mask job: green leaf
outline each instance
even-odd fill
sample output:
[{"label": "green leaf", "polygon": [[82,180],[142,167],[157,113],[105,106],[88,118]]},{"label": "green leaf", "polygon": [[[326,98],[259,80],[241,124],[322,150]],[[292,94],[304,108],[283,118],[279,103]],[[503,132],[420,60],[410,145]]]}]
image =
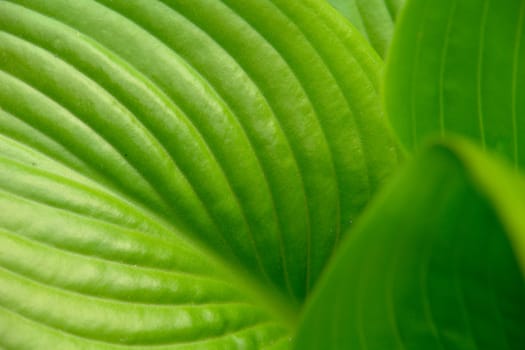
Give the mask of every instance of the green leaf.
[{"label": "green leaf", "polygon": [[0,278],[0,347],[19,349],[121,348],[127,346],[166,348],[230,348],[286,346],[299,306],[313,285],[338,241],[395,166],[400,153],[384,120],[377,90],[382,63],[368,43],[322,0],[223,0],[159,1],[143,0],[21,0],[0,2]]},{"label": "green leaf", "polygon": [[395,23],[399,12],[405,0],[327,0],[337,9],[364,35],[379,54],[383,57],[385,57],[394,31]]},{"label": "green leaf", "polygon": [[426,150],[400,172],[371,205],[341,247],[308,304],[297,338],[296,349],[522,349],[525,342],[523,327],[525,320],[525,224],[522,214],[525,209],[525,182],[509,169],[469,145],[456,141],[446,145],[436,145]]},{"label": "green leaf", "polygon": [[387,111],[403,143],[410,149],[418,147],[423,139],[431,135],[460,134],[475,140],[480,144],[504,156],[518,166],[524,165],[525,156],[525,143],[521,136],[525,130],[525,100],[521,97],[525,91],[525,0],[502,1],[452,0],[436,1],[420,0],[407,2],[395,33],[387,65],[385,96]]}]

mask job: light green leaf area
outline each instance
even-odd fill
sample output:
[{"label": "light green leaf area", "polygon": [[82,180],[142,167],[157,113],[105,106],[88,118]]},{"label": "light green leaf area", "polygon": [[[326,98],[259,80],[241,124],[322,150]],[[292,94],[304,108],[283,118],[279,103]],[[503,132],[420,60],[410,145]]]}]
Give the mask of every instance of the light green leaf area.
[{"label": "light green leaf area", "polygon": [[219,348],[223,349],[286,347],[298,307],[313,286],[339,239],[397,163],[399,153],[383,117],[377,90],[381,61],[363,37],[322,0],[193,0],[189,1],[115,0],[21,0],[0,2],[0,348],[21,349]]},{"label": "light green leaf area", "polygon": [[525,227],[522,215],[525,209],[525,181],[512,171],[470,145],[455,141],[447,145],[436,145],[426,150],[407,165],[371,205],[341,248],[311,298],[297,336],[296,349],[522,349],[525,342],[523,327],[525,320]]},{"label": "light green leaf area", "polygon": [[408,149],[417,148],[428,135],[459,134],[475,140],[481,145],[504,156],[518,166],[525,164],[525,143],[522,136],[525,130],[525,101],[522,97],[525,92],[525,0],[500,1],[452,0],[436,1],[407,1],[394,36],[386,70],[385,97],[387,111],[400,138]]},{"label": "light green leaf area", "polygon": [[393,34],[396,20],[399,12],[405,1],[406,0],[328,0],[331,4],[345,16],[369,41],[376,51],[383,57],[385,57]]}]

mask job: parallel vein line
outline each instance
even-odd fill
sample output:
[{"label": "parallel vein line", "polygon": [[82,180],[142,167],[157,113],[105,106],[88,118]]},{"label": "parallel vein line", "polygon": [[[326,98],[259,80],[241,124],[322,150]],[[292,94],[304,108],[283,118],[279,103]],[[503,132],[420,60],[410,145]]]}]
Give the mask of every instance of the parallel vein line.
[{"label": "parallel vein line", "polygon": [[418,75],[420,68],[421,54],[425,32],[425,22],[429,9],[430,1],[424,1],[424,9],[423,13],[419,19],[418,28],[415,40],[415,46],[413,62],[413,67],[411,72],[410,93],[410,117],[411,133],[412,147],[416,149],[418,148],[418,138],[417,121],[418,119],[416,105],[417,97]]},{"label": "parallel vein line", "polygon": [[[344,83],[342,83],[333,69],[328,63],[326,57],[316,47],[304,31],[297,24],[297,29],[301,31],[302,35],[319,57],[328,71],[331,77],[336,83],[345,101],[345,104],[355,122],[356,128],[359,135],[357,140],[360,148],[363,154],[366,154],[366,148],[363,141],[363,132],[362,128],[357,120],[355,111],[350,102],[350,96],[346,89],[343,87]],[[323,21],[328,30],[334,34],[334,38],[342,44],[348,50],[348,54],[353,58],[364,74],[368,79],[375,92],[376,88],[372,82],[371,78],[366,73],[360,61],[353,56],[345,41],[341,40],[335,30],[324,20]],[[366,185],[367,194],[370,195],[370,189],[372,181],[370,167],[367,160],[364,160],[364,166],[367,180]],[[309,2],[305,0],[304,4],[308,7],[310,11],[314,11]],[[337,233],[336,242],[340,237],[340,226]],[[339,177],[335,171],[338,185],[341,182]],[[335,169],[337,168],[332,155],[332,163]],[[328,144],[330,145],[327,137],[325,136]]]},{"label": "parallel vein line", "polygon": [[[22,236],[31,241],[34,241],[46,246],[66,252],[66,253],[79,255],[85,258],[124,265],[128,267],[140,268],[172,274],[179,275],[200,276],[213,279],[211,276],[179,271],[175,271],[152,266],[127,263],[120,260],[114,260],[101,256],[85,255],[81,250],[75,251],[71,250],[31,237],[31,238],[26,234],[19,234],[14,230],[12,230],[7,227],[1,226],[0,229],[15,233],[18,236]],[[120,228],[120,226],[100,220],[96,218],[87,217],[83,215],[59,208],[52,207],[44,203],[39,202],[10,193],[0,189],[0,198],[7,193],[13,197],[17,197],[21,200],[35,205],[49,207],[53,209],[64,213],[70,216],[78,217],[89,222],[97,223],[101,223],[107,226],[115,226]],[[140,236],[150,240],[153,238],[142,231],[133,231],[131,232],[126,232],[127,235]],[[173,244],[171,242],[155,236],[154,240],[162,241],[158,243]]]},{"label": "parallel vein line", "polygon": [[65,337],[75,338],[85,342],[96,344],[103,344],[122,349],[132,348],[143,349],[145,347],[149,349],[165,349],[170,346],[180,346],[193,344],[204,343],[217,339],[229,337],[249,330],[267,326],[276,323],[271,321],[258,323],[244,327],[242,327],[234,331],[203,339],[198,339],[194,341],[185,341],[156,344],[128,344],[116,343],[93,338],[70,332],[64,329],[40,322],[18,312],[7,308],[1,305],[0,306],[0,310],[9,313],[25,320],[32,324],[35,324],[37,327],[46,329],[48,331],[67,336]]},{"label": "parallel vein line", "polygon": [[67,288],[57,285],[49,284],[37,279],[32,278],[20,272],[0,264],[0,271],[11,275],[18,279],[37,286],[40,289],[51,291],[51,293],[58,293],[67,295],[75,299],[84,299],[93,301],[102,302],[107,305],[131,305],[139,307],[147,307],[152,309],[152,311],[160,309],[188,309],[192,308],[196,309],[201,308],[218,306],[216,307],[231,306],[241,306],[241,305],[253,307],[253,304],[243,301],[207,301],[200,303],[191,302],[185,303],[176,303],[170,304],[166,303],[162,304],[161,303],[145,302],[119,299],[114,297],[104,296],[87,293],[77,289]]},{"label": "parallel vein line", "polygon": [[486,147],[486,141],[485,137],[483,108],[482,91],[483,60],[485,41],[485,34],[487,23],[488,13],[490,0],[485,0],[483,6],[483,11],[481,20],[479,45],[477,65],[477,95],[478,119],[480,135],[481,140],[483,149],[487,148]]},{"label": "parallel vein line", "polygon": [[[201,81],[205,82],[207,86],[211,88],[215,96],[219,97],[221,104],[227,107],[232,116],[236,116],[236,114],[231,107],[213,85],[206,77],[161,39],[132,19],[123,15],[119,12],[101,3],[98,3],[103,7],[121,16],[134,25],[141,29],[168,49],[181,60],[186,63],[186,69]],[[230,188],[231,193],[236,200],[243,214],[244,219],[246,223],[248,222],[246,216],[244,208],[241,204],[239,197],[233,190],[229,178],[226,174],[224,169],[213,152],[211,147],[207,146],[210,152],[219,166]],[[244,127],[241,122],[239,124],[243,132],[255,154],[268,188],[270,187],[259,156],[254,152],[255,148]],[[257,259],[260,265],[261,272],[266,273],[261,260],[255,240],[252,233],[250,234],[253,246],[255,247]],[[162,88],[155,83],[149,80],[159,91],[163,91]],[[275,202],[273,207],[276,216]],[[192,124],[197,131],[198,129],[195,124]],[[196,25],[195,23],[188,20],[191,24]],[[249,230],[251,232],[251,227],[248,224]],[[173,10],[170,6],[166,6],[171,10]],[[187,120],[192,123],[190,119],[186,117]],[[98,42],[102,47],[103,43]],[[241,120],[237,116],[236,120]],[[216,42],[211,36],[210,38]],[[205,140],[205,139],[202,135],[202,139]],[[127,61],[128,64],[132,64]],[[199,29],[204,30],[199,27]],[[265,276],[269,279],[267,275]]]},{"label": "parallel vein line", "polygon": [[[143,180],[150,185],[150,187],[159,197],[170,210],[173,210],[163,194],[148,180],[140,169],[139,169],[124,157],[122,152],[101,134],[84,122],[82,118],[76,116],[77,119],[113,147],[113,148],[129,166],[136,170]],[[202,207],[217,228],[217,222],[210,213],[209,208],[205,203],[202,198],[197,192],[192,184],[176,165],[175,161],[169,152],[167,152],[163,145],[159,140],[152,136],[156,140],[158,144],[170,157],[173,162],[173,164],[179,171],[196,196],[199,200]],[[134,116],[120,101],[107,90],[106,90],[95,81],[90,78],[79,71],[75,67],[64,61],[55,57],[55,59],[63,64],[71,67],[75,73],[79,74],[84,79],[86,79],[99,88],[107,92],[115,101],[119,101],[119,105],[128,112],[130,116]],[[11,75],[7,72],[3,72],[29,86],[66,111],[71,115],[75,115],[74,113],[42,91],[31,85],[26,81]],[[43,50],[51,54],[48,50],[17,36],[12,34],[7,34],[22,40],[35,47]],[[228,247],[232,248],[222,234],[221,236],[223,243]],[[142,125],[147,130],[149,135],[154,135],[135,117],[134,119]],[[218,232],[222,232],[221,230],[217,230]]]},{"label": "parallel vein line", "polygon": [[[0,310],[2,310],[6,313],[13,315],[26,321],[37,326],[38,328],[42,328],[49,332],[56,333],[69,338],[73,338],[78,339],[84,342],[88,342],[98,344],[102,344],[108,346],[117,346],[121,344],[114,343],[100,339],[93,339],[89,337],[78,334],[71,333],[64,329],[35,320],[30,317],[19,312],[6,307],[0,304]],[[0,343],[2,340],[0,337]]]},{"label": "parallel vein line", "polygon": [[[360,68],[365,75],[367,80],[369,81],[374,92],[379,93],[379,87],[375,72],[371,72],[362,61],[354,56],[354,49],[351,44],[350,40],[345,40],[350,32],[353,36],[359,31],[355,28],[353,29],[349,29],[346,23],[341,23],[341,21],[333,22],[332,20],[334,16],[327,15],[323,13],[319,13],[319,11],[312,7],[312,3],[318,3],[317,0],[305,0],[304,4],[311,9],[313,13],[318,19],[323,21],[327,28],[334,33],[333,41],[334,39],[342,43],[355,60],[355,62]],[[366,54],[366,58],[379,64],[383,64],[384,62],[374,50],[365,50],[368,52],[360,52],[360,54]],[[359,41],[365,42],[369,44],[369,41],[365,38]]]},{"label": "parallel vein line", "polygon": [[[164,1],[160,1],[164,4],[172,11],[185,18],[204,34],[213,41],[226,53],[227,53],[232,60],[235,61],[239,68],[241,68],[244,73],[258,90],[265,101],[268,107],[272,112],[276,122],[281,131],[286,135],[281,123],[267,97],[264,93],[260,88],[253,77],[237,59],[235,56],[231,55],[225,46],[217,40],[216,40],[214,36],[203,27],[194,22],[188,17],[183,13],[173,8],[171,4],[164,3]],[[263,175],[266,181],[268,188],[271,188],[266,174],[264,168],[255,148],[252,141],[249,141],[253,151],[256,155],[260,165],[263,170]],[[290,145],[288,139],[286,139],[288,147],[291,151],[294,163],[297,168],[300,169],[298,165],[297,157],[293,149]],[[301,178],[301,183],[303,187],[303,192],[306,197],[306,192],[301,172],[299,171],[298,173]],[[283,261],[286,261],[283,254],[285,250],[283,245],[281,249],[281,253]],[[288,275],[286,273],[285,278],[288,284],[290,283]],[[240,123],[247,138],[249,139],[248,135],[245,130],[241,123]],[[281,231],[281,238],[280,240],[282,246],[283,244],[282,235]],[[277,215],[274,203],[274,210],[276,217]],[[216,94],[220,96],[216,89]],[[202,78],[209,82],[205,77]],[[240,15],[239,18],[244,19]],[[198,74],[202,76],[202,72]],[[272,196],[272,200],[275,201],[273,198],[273,193]],[[237,117],[238,120],[242,120],[241,119]],[[224,102],[227,106],[227,102]]]},{"label": "parallel vein line", "polygon": [[[277,53],[285,63],[301,88],[306,98],[314,113],[315,118],[322,133],[323,139],[328,147],[330,157],[330,161],[334,170],[334,173],[337,179],[337,173],[335,170],[335,166],[333,152],[326,136],[326,132],[323,127],[318,109],[309,95],[306,90],[304,84],[295,70],[288,60],[280,50],[278,50],[276,46],[261,32],[239,13],[234,10],[231,6],[226,5],[246,23]],[[311,287],[311,273],[312,233],[309,229],[307,239],[307,253],[306,276],[305,285],[307,294]],[[337,206],[338,210],[336,226],[336,230],[339,231],[340,219],[340,193],[338,180],[336,180],[338,202]],[[267,0],[273,4],[278,11],[297,27],[295,22],[281,9],[269,0]],[[301,34],[306,41],[311,45],[311,43],[304,33],[300,31]],[[311,213],[310,205],[307,204],[308,212]]]},{"label": "parallel vein line", "polygon": [[[29,134],[38,134],[37,138],[44,138],[46,142],[50,143],[52,145],[60,148],[60,152],[66,155],[64,158],[64,156],[58,157],[45,152],[43,149],[38,148],[33,144],[26,143],[27,140],[22,140],[20,137],[7,133],[4,129],[0,130],[0,134],[2,134],[4,138],[9,139],[26,147],[44,156],[48,159],[69,169],[79,176],[85,177],[85,175],[81,175],[80,169],[77,168],[78,165],[84,166],[94,173],[88,175],[92,176],[99,177],[95,170],[93,169],[76,155],[59,143],[32,126],[20,117],[0,107],[0,115],[3,118],[7,118],[9,123],[14,120],[25,128],[30,131]],[[74,162],[78,162],[80,164],[68,164],[66,158],[73,158]],[[107,188],[102,184],[99,186]]]},{"label": "parallel vein line", "polygon": [[[148,135],[152,141],[156,143],[164,154],[169,156],[173,165],[183,177],[185,181],[190,187],[193,192],[199,199],[202,206],[211,218],[208,207],[206,206],[204,201],[195,189],[192,183],[188,179],[186,175],[180,170],[175,160],[167,150],[160,140],[145,125],[115,96],[111,92],[100,85],[97,81],[81,72],[78,68],[70,63],[55,57],[56,61],[60,64],[72,68],[72,72],[80,77],[80,79],[89,81],[92,84],[98,89],[103,90],[112,99],[117,102],[122,111],[123,114],[127,114],[129,118],[134,120],[144,128],[143,133]],[[127,157],[124,157],[122,152],[117,148],[113,147],[117,152],[122,155],[129,165],[138,172],[141,176],[159,196],[159,197],[164,199],[165,203],[169,206],[169,202],[165,199],[163,194],[153,186],[140,169],[127,160]],[[18,36],[12,34],[8,34],[31,45],[32,47],[40,49],[47,52],[48,54],[53,55],[49,50]],[[28,83],[28,82],[16,77],[23,82],[44,94],[45,93]],[[64,106],[57,101],[46,95],[48,97],[54,102],[64,108]],[[109,140],[99,133],[95,131],[100,136],[112,145]],[[68,108],[65,109],[73,115],[76,115]],[[78,116],[77,117],[80,121],[84,122],[83,119]]]},{"label": "parallel vein line", "polygon": [[[148,90],[152,92],[163,102],[172,101],[166,96],[165,96],[161,88],[138,71],[135,72],[142,78],[140,81]],[[108,93],[115,101],[119,101],[120,105],[128,112],[135,117],[135,120],[139,121],[139,118],[128,109],[126,108],[124,104],[96,81],[92,78],[82,73],[80,69],[69,62],[60,60],[74,68],[80,74]],[[60,23],[64,28],[72,29],[72,27],[46,14],[24,6],[19,4],[12,4],[26,10],[40,15],[55,23]],[[129,62],[123,59],[110,49],[94,39],[88,36],[91,39],[101,47],[106,49],[131,67],[134,67]],[[28,40],[13,33],[10,34],[41,49],[48,52],[53,55],[53,53],[39,45]],[[172,155],[164,147],[164,146],[146,126],[142,122],[141,124],[157,142],[167,154]],[[119,62],[113,62],[125,73],[136,80],[136,76],[130,73],[123,64],[119,64]],[[102,55],[108,57],[106,53],[102,51],[90,42],[81,37],[77,38],[83,41],[98,51]],[[175,106],[169,105],[170,110],[177,116],[181,113],[176,112]],[[144,82],[151,84],[155,89],[148,88]],[[185,116],[184,122],[191,124],[191,121]],[[211,149],[208,145],[207,148],[213,156]],[[175,159],[170,157],[173,162],[176,167]],[[205,140],[200,133],[199,135],[204,142]],[[205,208],[204,203],[201,198],[201,202]],[[219,169],[223,170],[222,167]],[[199,131],[195,128],[197,132]]]},{"label": "parallel vein line", "polygon": [[[102,141],[111,147],[126,163],[129,166],[136,171],[137,174],[159,195],[160,195],[159,191],[152,186],[150,182],[144,176],[134,165],[130,163],[120,150],[119,150],[111,143],[99,133],[89,125],[84,122],[83,119],[76,115],[70,110],[65,107],[51,97],[43,91],[39,89],[35,86],[24,80],[4,70],[0,69],[0,72],[6,75],[22,84],[27,88],[32,90],[37,93],[42,97],[46,99],[53,104],[55,108],[65,111],[67,115],[74,118],[95,135]],[[14,37],[18,40],[23,40],[11,34],[4,32],[6,34]],[[164,197],[160,196],[159,198],[163,201],[164,204],[167,204]],[[115,185],[117,189],[120,187]],[[116,181],[110,176],[113,181]],[[34,44],[28,43],[32,45]]]},{"label": "parallel vein line", "polygon": [[114,260],[99,256],[89,255],[84,254],[80,251],[69,250],[26,235],[21,235],[10,229],[1,226],[0,230],[0,234],[9,237],[8,239],[21,241],[24,244],[35,245],[40,246],[40,249],[54,250],[61,254],[83,260],[106,264],[112,266],[117,266],[134,271],[139,271],[151,273],[159,273],[165,276],[169,276],[175,279],[180,278],[191,278],[197,280],[223,283],[224,280],[213,275],[203,274],[199,272],[192,272],[166,269],[159,267],[138,264],[134,262],[133,264],[125,262],[121,260]]},{"label": "parallel vein line", "polygon": [[518,135],[517,114],[517,105],[518,101],[517,96],[518,72],[519,66],[520,61],[519,60],[521,44],[521,40],[522,36],[525,17],[525,1],[521,1],[521,5],[519,15],[516,31],[515,43],[514,45],[512,75],[512,94],[511,92],[512,114],[513,142],[514,148],[514,165],[516,169],[518,167],[519,159],[519,149],[518,145],[519,141]]},{"label": "parallel vein line", "polygon": [[399,348],[406,349],[406,346],[401,336],[397,319],[396,318],[396,310],[395,303],[393,299],[394,295],[396,271],[401,253],[404,241],[401,237],[392,249],[391,260],[386,266],[385,287],[385,300],[387,311],[387,318],[389,321],[393,336]]},{"label": "parallel vein line", "polygon": [[[278,324],[274,321],[264,321],[239,328],[230,332],[214,336],[208,337],[204,339],[197,339],[193,341],[184,341],[173,343],[173,345],[180,346],[190,345],[197,344],[205,344],[209,342],[223,338],[225,338],[240,334],[257,329],[257,328],[266,327],[273,325],[277,326]],[[172,344],[167,344],[170,345]]]},{"label": "parallel vein line", "polygon": [[457,0],[453,0],[453,3],[449,11],[448,18],[445,35],[443,46],[441,52],[440,60],[439,77],[439,86],[438,90],[439,98],[439,116],[440,130],[442,137],[445,133],[445,105],[444,98],[445,93],[444,89],[445,77],[445,71],[447,59],[447,55],[449,46],[449,42],[451,35],[452,26],[454,21],[454,17],[457,4]]},{"label": "parallel vein line", "polygon": [[[312,108],[314,115],[322,134],[324,142],[329,146],[330,161],[332,165],[336,179],[335,183],[337,187],[338,205],[337,203],[338,212],[337,227],[340,223],[340,200],[339,181],[335,167],[333,152],[327,137],[325,128],[321,121],[322,119],[319,113],[318,109],[305,88],[304,84],[296,71],[290,63],[286,56],[259,30],[240,14],[229,5],[224,4],[233,12],[246,23],[278,54],[294,76],[297,82],[301,88],[309,104]],[[274,1],[266,0],[273,5],[275,9],[288,19],[299,31],[305,40],[312,48],[316,53],[321,58],[319,52],[312,43],[305,33],[299,29],[296,23],[283,10],[272,2]],[[311,232],[309,232],[307,255],[307,266],[306,289],[308,292],[310,288],[311,252]],[[333,77],[333,73],[323,60],[321,59],[327,69]],[[338,226],[336,229],[340,229]],[[307,206],[309,208],[308,203]]]},{"label": "parallel vein line", "polygon": [[[163,235],[163,233],[172,232],[170,228],[165,226],[161,223],[154,222],[147,216],[143,218],[139,217],[133,217],[138,220],[144,220],[143,223],[151,225],[151,229],[145,229],[128,225],[91,215],[78,211],[64,208],[46,201],[27,196],[4,187],[0,187],[0,193],[21,199],[26,202],[29,202],[50,208],[67,214],[72,216],[86,218],[94,222],[98,222],[105,225],[109,225],[126,230],[132,230],[149,239],[153,238],[150,234],[154,234],[153,239],[158,239],[166,242],[170,242],[170,236]],[[83,186],[87,186],[84,190],[93,191],[96,196],[101,194],[106,196],[111,195],[103,192],[96,192],[97,189],[91,188],[86,184],[77,182],[73,180],[62,178],[55,173],[49,172],[39,169],[38,172],[46,178],[55,180],[59,179],[66,184],[70,184],[80,190]],[[26,165],[0,155],[0,163],[7,162],[23,168]],[[160,231],[155,231],[153,227],[158,225]],[[112,200],[119,199],[121,199],[115,196]],[[120,202],[122,203],[129,204],[126,202]],[[4,137],[4,135],[0,135],[0,137]]]},{"label": "parallel vein line", "polygon": [[[109,192],[121,198],[127,202],[134,202],[133,198],[127,198],[123,192],[110,180],[105,179],[104,183],[97,182],[97,185],[105,189]],[[10,139],[23,145],[43,155],[47,158],[56,162],[66,167],[76,173],[80,176],[85,177],[84,173],[80,173],[78,169],[71,168],[71,165],[67,164],[48,155],[37,149],[19,141],[14,139],[10,136],[3,134],[1,134]],[[2,110],[6,113],[10,114],[21,122],[27,124],[25,120],[21,117],[17,115],[17,113],[11,110],[7,110],[5,106],[2,106]],[[0,73],[9,76],[10,79],[15,79],[19,81],[24,84],[24,88],[30,89],[41,95],[40,92],[30,87],[30,86],[19,80],[15,77],[5,72],[0,70]],[[90,164],[79,158],[75,155],[78,159],[84,163],[88,168],[96,174],[104,177],[104,174],[100,174],[100,172]],[[48,138],[53,139],[50,135],[39,129],[33,129]],[[65,149],[67,145],[65,145],[59,141],[56,141],[58,145],[59,145]]]},{"label": "parallel vein line", "polygon": [[[5,192],[27,200],[31,200],[37,203],[44,204],[52,208],[59,209],[86,217],[123,228],[130,229],[146,233],[152,233],[153,231],[140,228],[133,226],[140,221],[149,225],[154,224],[156,227],[157,223],[161,229],[167,232],[171,232],[169,227],[164,227],[162,223],[151,222],[149,216],[141,217],[132,217],[136,220],[126,224],[113,220],[83,213],[75,209],[67,209],[44,200],[28,196],[22,194],[0,185],[0,189]],[[122,199],[118,197],[112,197],[113,193],[105,193],[96,188],[90,186],[91,184],[87,182],[85,183],[80,182],[75,179],[66,178],[62,177],[56,173],[40,169],[31,169],[31,171],[43,176],[47,180],[56,182],[58,181],[62,182],[62,185],[67,185],[81,191],[89,193],[99,198],[105,197],[115,201]],[[0,155],[0,163],[10,163],[20,168],[26,168],[26,165],[10,158]],[[136,210],[141,209],[133,207],[131,203],[122,201],[120,205],[125,204]],[[0,138],[12,139],[0,133]],[[31,148],[29,150],[39,153],[37,149]],[[158,238],[160,236],[156,233],[154,233]]]}]

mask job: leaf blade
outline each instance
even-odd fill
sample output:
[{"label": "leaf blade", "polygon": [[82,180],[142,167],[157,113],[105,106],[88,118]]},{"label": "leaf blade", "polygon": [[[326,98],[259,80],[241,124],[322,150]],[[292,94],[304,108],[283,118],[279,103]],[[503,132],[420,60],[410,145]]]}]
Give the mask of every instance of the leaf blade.
[{"label": "leaf blade", "polygon": [[[417,348],[440,349],[449,348],[466,349],[470,348],[487,349],[506,345],[511,349],[519,349],[523,343],[523,336],[518,330],[523,322],[523,310],[525,306],[525,292],[523,256],[523,227],[508,225],[510,221],[522,221],[517,214],[523,206],[523,180],[470,146],[460,142],[445,146],[435,146],[427,150],[408,166],[371,207],[352,236],[345,243],[307,307],[297,339],[296,348],[315,348],[323,344],[329,348]],[[494,174],[500,175],[509,182],[495,182]],[[333,301],[334,308],[326,308],[327,300]],[[509,198],[509,191],[501,191],[506,186],[514,192]],[[509,214],[510,203],[514,206]]]},{"label": "leaf blade", "polygon": [[523,109],[522,102],[516,98],[522,88],[523,69],[522,65],[523,45],[522,29],[525,6],[521,0],[502,4],[487,0],[482,3],[469,1],[465,2],[447,1],[438,3],[410,1],[406,6],[393,41],[392,51],[387,64],[385,88],[385,105],[390,118],[402,141],[408,149],[417,149],[425,139],[434,135],[453,134],[466,136],[478,142],[484,147],[504,156],[519,167],[521,163],[522,144],[519,138],[522,122]]},{"label": "leaf blade", "polygon": [[[0,259],[1,317],[2,347],[36,347],[30,333],[52,348],[117,348],[137,346],[166,348],[233,347],[288,347],[298,307],[319,275],[342,233],[397,164],[399,151],[383,117],[377,88],[382,63],[364,40],[321,1],[170,1],[1,1],[0,5],[0,80],[3,87],[0,92],[0,240],[11,250]],[[288,29],[284,35],[276,35],[274,25]],[[338,49],[326,44],[329,37]]]}]

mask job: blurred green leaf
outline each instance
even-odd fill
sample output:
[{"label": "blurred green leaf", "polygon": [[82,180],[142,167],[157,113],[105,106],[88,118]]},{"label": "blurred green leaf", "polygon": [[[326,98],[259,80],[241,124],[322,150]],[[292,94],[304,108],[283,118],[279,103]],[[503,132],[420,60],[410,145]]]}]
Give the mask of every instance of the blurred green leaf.
[{"label": "blurred green leaf", "polygon": [[525,323],[525,221],[522,214],[525,210],[525,182],[512,171],[464,142],[455,141],[448,144],[430,147],[404,168],[371,205],[341,248],[309,301],[297,336],[296,349],[522,349],[525,342],[523,327]]},{"label": "blurred green leaf", "polygon": [[484,0],[450,0],[438,1],[420,0],[407,2],[394,36],[388,61],[385,88],[386,109],[399,136],[408,149],[417,148],[425,138],[431,135],[458,134],[463,135],[504,156],[518,166],[525,164],[525,142],[521,136],[525,131],[525,99],[521,98],[525,91],[525,0],[496,1]]}]

